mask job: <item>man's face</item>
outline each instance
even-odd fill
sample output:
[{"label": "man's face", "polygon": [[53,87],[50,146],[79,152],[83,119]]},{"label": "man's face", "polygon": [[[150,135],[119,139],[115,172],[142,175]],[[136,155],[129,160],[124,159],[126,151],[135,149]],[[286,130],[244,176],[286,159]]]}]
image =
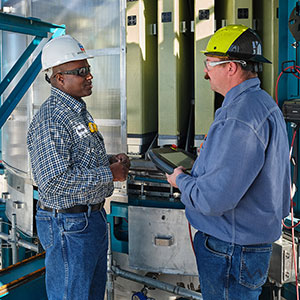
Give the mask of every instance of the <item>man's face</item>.
[{"label": "man's face", "polygon": [[[83,97],[88,96],[92,94],[92,80],[93,76],[89,71],[85,74],[84,70],[78,70],[81,68],[90,67],[86,59],[82,60],[69,62],[59,66],[54,70],[55,76],[59,76],[59,81],[60,85],[59,88],[76,99]],[[72,71],[77,72],[77,69],[82,76],[73,74],[67,74],[63,72]]]},{"label": "man's face", "polygon": [[204,62],[204,70],[205,74],[204,78],[210,81],[211,89],[214,91],[219,93],[223,95],[224,80],[226,80],[226,73],[227,69],[226,67],[227,63],[224,63],[213,66],[214,65],[210,65],[210,62],[217,62],[224,61],[224,59],[222,59],[215,57],[211,57],[207,56]]}]

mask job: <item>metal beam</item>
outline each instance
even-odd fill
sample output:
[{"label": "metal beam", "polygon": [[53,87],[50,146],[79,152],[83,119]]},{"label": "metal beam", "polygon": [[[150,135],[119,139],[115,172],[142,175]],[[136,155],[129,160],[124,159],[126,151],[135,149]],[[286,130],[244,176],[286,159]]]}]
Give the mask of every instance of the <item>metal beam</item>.
[{"label": "metal beam", "polygon": [[0,128],[1,128],[8,118],[19,102],[33,82],[38,74],[41,68],[41,53],[40,53],[26,72],[13,90],[7,98],[2,105],[0,109]]},{"label": "metal beam", "polygon": [[[27,18],[0,13],[0,30],[3,30],[36,36],[0,84],[0,97],[28,59],[44,37],[48,37],[48,33],[53,33],[52,38],[65,34],[65,25],[58,25],[40,21],[39,19]],[[36,58],[18,83],[0,107],[0,130],[6,121],[33,82],[41,69],[41,50]]]},{"label": "metal beam", "polygon": [[22,55],[21,56],[2,81],[0,85],[0,95],[2,95],[2,94],[7,87],[14,78],[19,71],[24,65],[27,60],[38,45],[42,39],[41,37],[36,37],[26,49]]},{"label": "metal beam", "polygon": [[40,19],[34,18],[27,18],[13,15],[5,13],[0,13],[0,30],[8,31],[13,32],[30,35],[42,37],[44,38],[47,37],[49,32],[53,33],[55,29],[60,28],[65,28],[65,25],[59,25],[53,24],[46,22],[41,21]]}]

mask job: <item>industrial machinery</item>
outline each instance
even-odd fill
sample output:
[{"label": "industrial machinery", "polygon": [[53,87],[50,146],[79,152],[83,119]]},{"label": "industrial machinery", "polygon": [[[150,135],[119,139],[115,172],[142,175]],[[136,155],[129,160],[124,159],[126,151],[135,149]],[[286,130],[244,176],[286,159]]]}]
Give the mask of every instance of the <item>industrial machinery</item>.
[{"label": "industrial machinery", "polygon": [[[85,100],[105,140],[106,149],[109,154],[125,152],[131,156],[131,167],[127,181],[115,184],[115,192],[106,202],[110,235],[110,247],[108,253],[107,299],[161,299],[203,299],[200,292],[195,258],[192,243],[193,230],[187,222],[179,191],[168,184],[164,174],[148,158],[152,147],[179,147],[195,156],[223,99],[220,95],[211,91],[209,84],[203,77],[203,50],[214,31],[230,23],[241,23],[256,29],[263,39],[264,53],[274,64],[265,67],[261,77],[263,87],[278,101],[279,106],[295,104],[298,110],[300,89],[298,32],[289,29],[298,25],[300,13],[300,0],[146,0],[52,1],[7,0],[1,2],[0,22],[1,96],[0,119],[2,160],[6,175],[1,176],[3,189],[0,205],[0,269],[0,283],[5,291],[0,297],[12,297],[18,290],[5,290],[9,280],[2,282],[2,275],[11,264],[15,266],[14,273],[33,279],[26,281],[26,291],[30,291],[27,284],[34,287],[43,281],[43,258],[36,234],[34,217],[38,191],[32,178],[26,145],[26,132],[33,115],[49,94],[49,86],[40,70],[40,50],[47,40],[66,32],[80,40],[96,57],[90,61],[93,75],[93,94]],[[274,244],[269,277],[260,299],[295,299],[295,277],[298,273],[294,263],[298,258],[298,227],[292,229],[300,216],[299,192],[295,192],[294,217],[286,220],[282,238]],[[296,120],[287,120],[287,127],[292,141],[300,129]],[[293,174],[298,172],[297,154],[299,147],[299,138],[295,138],[293,155],[294,161]],[[26,275],[16,263],[40,254],[37,260],[25,260],[25,265],[33,266]],[[44,299],[45,295],[43,285],[38,299]],[[294,177],[295,188],[299,184],[298,178]]]}]

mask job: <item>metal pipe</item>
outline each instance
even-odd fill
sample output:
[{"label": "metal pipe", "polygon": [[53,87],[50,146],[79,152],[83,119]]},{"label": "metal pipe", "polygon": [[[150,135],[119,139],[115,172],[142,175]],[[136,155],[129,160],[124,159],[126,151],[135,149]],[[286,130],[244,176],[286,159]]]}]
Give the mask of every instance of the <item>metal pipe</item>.
[{"label": "metal pipe", "polygon": [[5,233],[1,232],[0,233],[0,239],[2,239],[6,241],[10,240],[9,239],[9,235]]},{"label": "metal pipe", "polygon": [[12,222],[11,220],[12,226],[10,235],[10,239],[9,243],[11,244],[12,248],[12,260],[13,264],[16,264],[18,260],[17,259],[17,244],[16,239],[17,241],[16,230],[16,214],[12,214]]},{"label": "metal pipe", "polygon": [[34,244],[22,239],[21,239],[17,241],[17,245],[35,252],[38,253],[40,252],[40,249],[38,245]]},{"label": "metal pipe", "polygon": [[120,99],[121,121],[121,139],[122,151],[126,153],[127,151],[127,117],[126,84],[126,0],[120,0],[120,57]]},{"label": "metal pipe", "polygon": [[123,270],[115,266],[112,266],[112,269],[115,274],[116,275],[124,278],[130,280],[156,288],[178,295],[185,297],[187,297],[190,299],[203,300],[202,296],[201,294],[184,288],[167,283],[154,279],[144,276],[139,275],[128,271]]},{"label": "metal pipe", "polygon": [[107,284],[106,282],[107,290],[107,300],[113,300],[114,298],[114,280],[113,276],[114,276],[112,269],[112,265],[113,259],[112,255],[111,242],[111,233],[110,226],[111,226],[109,222],[107,222],[108,238],[108,243],[107,262]]},{"label": "metal pipe", "polygon": [[175,201],[174,194],[174,189],[172,185],[170,185],[170,194],[169,199],[172,203],[173,202]]},{"label": "metal pipe", "polygon": [[168,184],[167,180],[158,179],[154,178],[148,178],[140,176],[134,176],[134,178],[132,178],[136,181],[148,182],[155,183],[163,183]]},{"label": "metal pipe", "polygon": [[[38,253],[39,251],[40,253],[38,246],[25,240],[21,239],[20,239],[16,241],[16,243],[17,245],[25,248]],[[0,239],[3,240],[7,241],[7,242],[11,243],[11,240],[9,235],[5,233],[1,232],[0,233]]]}]

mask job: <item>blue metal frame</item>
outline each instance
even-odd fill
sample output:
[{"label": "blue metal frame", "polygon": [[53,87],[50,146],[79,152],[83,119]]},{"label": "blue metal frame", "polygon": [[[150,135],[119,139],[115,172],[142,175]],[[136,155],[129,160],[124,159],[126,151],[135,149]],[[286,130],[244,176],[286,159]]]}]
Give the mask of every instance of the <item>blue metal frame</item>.
[{"label": "blue metal frame", "polygon": [[[65,25],[58,25],[40,21],[39,19],[32,18],[28,18],[0,13],[0,30],[2,30],[24,34],[36,36],[3,80],[0,85],[0,97],[12,81],[16,75],[24,65],[26,61],[37,47],[43,38],[48,38],[48,33],[52,33],[52,38],[65,34]],[[41,69],[41,51],[13,90],[1,106],[0,109],[0,130],[3,125],[24,95],[35,79]]]},{"label": "blue metal frame", "polygon": [[2,81],[0,85],[0,95],[2,95],[2,94],[8,86],[12,80],[17,74],[20,66],[22,67],[35,49],[39,44],[42,39],[41,37],[36,37],[26,49],[24,52],[13,67],[11,69]]},{"label": "blue metal frame", "polygon": [[[112,202],[110,203],[111,207],[111,213],[107,216],[107,220],[110,224],[112,251],[124,253],[128,253],[128,236],[127,234],[127,239],[120,239],[118,236],[117,231],[115,227],[115,218],[120,218],[118,219],[122,221],[120,224],[120,228],[121,226],[124,230],[124,226],[129,226],[125,224],[127,219],[127,223],[128,221],[128,204],[126,203]],[[127,233],[128,231],[128,227],[127,228]]]},{"label": "blue metal frame", "polygon": [[0,283],[0,298],[8,300],[20,299],[25,300],[38,300],[47,299],[45,284],[45,255],[42,253],[29,258],[28,259],[4,269],[0,271],[1,282]]},{"label": "blue metal frame", "polygon": [[[288,27],[288,23],[289,17],[291,13],[296,6],[297,0],[279,0],[279,41],[280,39],[279,48],[279,69],[278,75],[282,70],[282,64],[284,63],[284,68],[293,64],[291,63],[285,63],[283,62],[290,61],[295,61],[295,64],[299,66],[299,55],[300,47],[298,47],[297,52],[297,62],[296,59],[296,49],[291,45],[296,42]],[[284,101],[294,99],[300,97],[299,92],[299,81],[296,77],[291,74],[284,74],[281,78],[279,82],[278,95],[279,103],[280,107]]]},{"label": "blue metal frame", "polygon": [[[289,66],[295,65],[300,66],[300,47],[296,48],[292,46],[296,41],[289,30],[288,25],[289,21],[289,17],[295,7],[298,0],[279,0],[279,41],[280,39],[279,48],[279,67],[278,74],[280,74],[283,69]],[[296,99],[300,99],[300,80],[291,74],[286,73],[281,76],[278,87],[278,98],[279,106],[281,107],[284,101]],[[294,212],[296,217],[300,217],[300,193],[296,192],[293,200],[296,205],[294,208]],[[288,123],[287,125],[289,136],[291,142],[292,132],[291,123]],[[300,186],[299,175],[298,176],[297,184],[298,190]],[[298,139],[298,152],[299,154],[300,144],[300,139]],[[300,171],[298,160],[298,175]],[[286,223],[288,226],[290,222],[287,219]],[[300,230],[297,226],[296,230]],[[300,155],[298,154],[298,158],[300,158]],[[299,131],[298,134],[299,137]]]}]

